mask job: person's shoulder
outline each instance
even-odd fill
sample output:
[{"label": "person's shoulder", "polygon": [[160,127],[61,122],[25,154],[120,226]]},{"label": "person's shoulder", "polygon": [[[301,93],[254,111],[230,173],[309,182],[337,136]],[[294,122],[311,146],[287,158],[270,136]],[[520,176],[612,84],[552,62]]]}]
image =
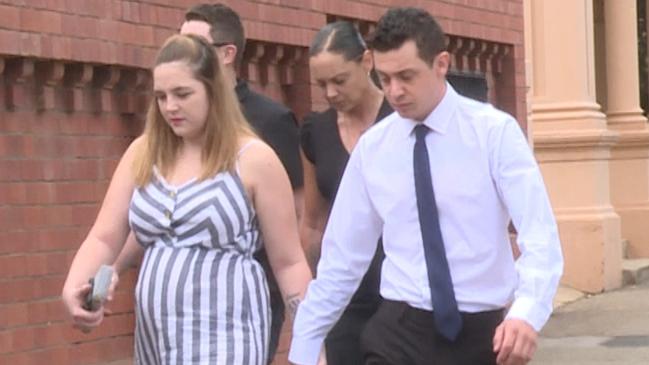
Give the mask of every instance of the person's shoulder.
[{"label": "person's shoulder", "polygon": [[309,129],[317,128],[323,125],[336,122],[337,116],[335,109],[329,108],[323,111],[312,111],[305,115],[302,122],[302,127]]},{"label": "person's shoulder", "polygon": [[147,150],[147,136],[143,133],[132,141],[121,156],[119,165],[129,168],[122,168],[118,167],[115,171],[114,174],[124,177],[128,176],[128,178],[135,182],[139,170],[143,171],[142,168],[149,168],[151,167],[144,162],[148,160],[147,154],[152,152]]},{"label": "person's shoulder", "polygon": [[361,137],[369,141],[374,141],[382,139],[387,136],[391,135],[391,132],[396,128],[398,123],[402,120],[398,113],[393,111],[385,116],[384,118],[378,121],[368,128]]},{"label": "person's shoulder", "polygon": [[130,143],[129,148],[136,148],[134,149],[140,148],[146,143],[147,137],[144,133],[137,137]]},{"label": "person's shoulder", "polygon": [[240,158],[244,157],[249,158],[255,159],[260,158],[262,159],[270,156],[275,154],[274,150],[263,140],[255,136],[243,136],[245,137],[240,137],[238,145],[239,149],[238,153]]},{"label": "person's shoulder", "polygon": [[457,111],[462,121],[473,124],[477,126],[492,128],[501,128],[506,124],[516,119],[513,116],[506,112],[497,108],[493,105],[489,103],[480,101],[463,96],[458,95]]},{"label": "person's shoulder", "polygon": [[274,150],[265,142],[263,140],[256,137],[244,137],[240,139],[238,157],[240,171],[243,175],[248,177],[255,176],[262,178],[271,171],[275,171],[278,169],[283,170],[282,164]]},{"label": "person's shoulder", "polygon": [[400,143],[399,137],[405,134],[402,131],[404,121],[397,112],[393,112],[374,124],[361,135],[354,149],[355,150],[359,150],[361,154],[376,154],[380,151],[389,151]]},{"label": "person's shoulder", "polygon": [[259,113],[269,118],[280,116],[292,115],[292,111],[286,106],[280,103],[261,93],[257,92],[253,90],[249,90],[245,102],[246,105],[255,110]]},{"label": "person's shoulder", "polygon": [[249,89],[247,96],[242,102],[242,107],[244,114],[255,130],[268,138],[267,134],[285,133],[286,131],[297,134],[297,121],[292,111],[287,107],[279,103],[264,95]]},{"label": "person's shoulder", "polygon": [[145,152],[147,142],[147,138],[146,134],[142,134],[134,139],[127,148],[123,156],[128,159],[133,159],[140,154]]}]

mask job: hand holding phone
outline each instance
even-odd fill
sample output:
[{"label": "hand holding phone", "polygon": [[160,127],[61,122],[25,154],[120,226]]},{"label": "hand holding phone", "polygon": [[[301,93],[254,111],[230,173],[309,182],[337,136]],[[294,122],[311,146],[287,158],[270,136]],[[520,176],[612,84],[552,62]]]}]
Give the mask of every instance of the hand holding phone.
[{"label": "hand holding phone", "polygon": [[94,277],[89,280],[91,287],[86,296],[83,308],[90,311],[95,311],[99,309],[106,299],[113,275],[113,267],[108,265],[102,265],[99,269]]}]

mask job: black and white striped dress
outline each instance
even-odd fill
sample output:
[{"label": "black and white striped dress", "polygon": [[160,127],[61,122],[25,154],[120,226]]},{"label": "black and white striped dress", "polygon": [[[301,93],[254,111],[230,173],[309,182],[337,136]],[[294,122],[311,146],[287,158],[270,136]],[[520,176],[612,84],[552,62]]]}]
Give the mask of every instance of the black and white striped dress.
[{"label": "black and white striped dress", "polygon": [[270,311],[266,278],[262,268],[252,255],[262,245],[256,215],[238,174],[224,172],[204,181],[192,180],[178,187],[170,186],[156,169],[151,183],[136,190],[132,197],[129,215],[130,225],[140,243],[146,248],[136,287],[136,315],[135,352],[136,364],[149,365],[193,364],[266,365]]}]

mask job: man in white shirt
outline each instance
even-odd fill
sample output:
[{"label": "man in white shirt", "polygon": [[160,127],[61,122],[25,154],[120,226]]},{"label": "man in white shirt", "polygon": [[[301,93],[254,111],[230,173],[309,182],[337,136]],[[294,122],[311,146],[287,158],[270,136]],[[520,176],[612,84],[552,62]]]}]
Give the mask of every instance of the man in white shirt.
[{"label": "man in white shirt", "polygon": [[[446,81],[449,62],[443,31],[427,11],[413,8],[396,8],[388,11],[380,20],[369,44],[385,95],[396,112],[367,131],[360,139],[351,156],[337,194],[323,239],[317,279],[312,282],[296,316],[289,360],[297,364],[311,365],[317,362],[324,338],[347,304],[371,261],[378,239],[382,235],[385,252],[381,280],[381,294],[385,301],[367,326],[362,336],[365,364],[459,364],[524,364],[530,361],[537,345],[537,334],[552,313],[552,302],[563,268],[563,262],[556,224],[540,172],[522,131],[513,117],[490,106],[459,96]],[[517,229],[521,256],[514,260],[507,229],[510,217]]]}]

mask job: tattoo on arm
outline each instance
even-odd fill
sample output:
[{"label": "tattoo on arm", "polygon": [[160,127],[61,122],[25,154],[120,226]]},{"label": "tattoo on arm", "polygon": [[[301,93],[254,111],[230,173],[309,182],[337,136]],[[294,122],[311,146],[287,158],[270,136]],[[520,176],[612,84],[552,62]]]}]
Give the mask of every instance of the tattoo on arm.
[{"label": "tattoo on arm", "polygon": [[294,319],[296,315],[297,310],[301,302],[301,300],[299,294],[293,294],[288,296],[286,300],[289,313],[292,319]]}]

